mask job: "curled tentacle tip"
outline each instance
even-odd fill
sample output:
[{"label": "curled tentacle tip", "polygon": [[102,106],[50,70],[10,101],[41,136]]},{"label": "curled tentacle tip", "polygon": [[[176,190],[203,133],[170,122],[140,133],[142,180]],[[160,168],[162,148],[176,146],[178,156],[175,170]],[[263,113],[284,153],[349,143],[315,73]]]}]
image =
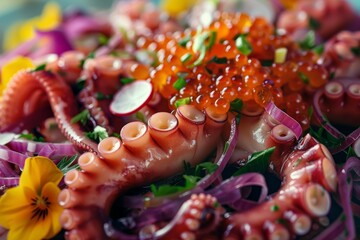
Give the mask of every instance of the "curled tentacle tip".
[{"label": "curled tentacle tip", "polygon": [[160,113],[156,113],[149,118],[148,124],[149,128],[150,128],[157,131],[165,132],[169,132],[174,129],[178,126],[178,122],[177,118],[173,115],[169,113],[165,112],[158,112]]},{"label": "curled tentacle tip", "polygon": [[312,215],[315,216],[319,217],[324,216],[329,212],[331,203],[330,195],[329,194],[321,185],[317,184],[309,184],[304,191],[304,207],[307,212]]},{"label": "curled tentacle tip", "polygon": [[120,133],[121,139],[125,142],[130,142],[137,139],[141,138],[145,134],[147,130],[147,126],[143,123],[139,121],[134,121],[136,122],[131,122],[127,124],[121,129]]},{"label": "curled tentacle tip", "polygon": [[109,137],[104,139],[98,144],[98,150],[102,156],[104,156],[106,159],[106,156],[113,153],[118,150],[121,146],[121,140],[115,137]]},{"label": "curled tentacle tip", "polygon": [[182,105],[177,109],[177,113],[182,117],[196,124],[203,124],[205,121],[205,115],[199,110],[195,107],[191,105]]}]

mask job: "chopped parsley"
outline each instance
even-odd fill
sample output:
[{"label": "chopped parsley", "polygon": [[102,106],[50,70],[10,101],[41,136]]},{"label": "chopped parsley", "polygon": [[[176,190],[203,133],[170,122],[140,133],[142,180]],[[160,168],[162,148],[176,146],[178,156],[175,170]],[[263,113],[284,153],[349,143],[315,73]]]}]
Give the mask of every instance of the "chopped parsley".
[{"label": "chopped parsley", "polygon": [[315,32],[312,30],[310,30],[302,41],[299,42],[299,47],[300,45],[301,49],[305,50],[309,50],[313,49],[316,45],[315,40],[316,42],[315,37]]},{"label": "chopped parsley", "polygon": [[111,99],[112,97],[112,95],[106,95],[101,92],[97,92],[96,95],[96,99],[99,100]]},{"label": "chopped parsley", "polygon": [[199,177],[187,175],[183,175],[184,181],[185,179],[184,184],[183,186],[175,185],[168,185],[168,184],[157,186],[153,184],[149,187],[151,187],[151,190],[155,197],[158,197],[165,196],[181,192],[184,192],[191,189],[195,187],[197,182],[199,179]]},{"label": "chopped parsley", "polygon": [[133,78],[122,78],[121,77],[120,82],[125,85],[126,84],[128,84],[133,82],[136,80]]},{"label": "chopped parsley", "polygon": [[308,25],[309,23],[309,28],[313,30],[315,30],[319,29],[321,25],[319,21],[316,19],[312,17],[309,18],[309,22]]},{"label": "chopped parsley", "polygon": [[144,114],[141,112],[136,112],[135,114],[135,118],[142,122],[146,123],[146,120]]},{"label": "chopped parsley", "polygon": [[277,205],[273,205],[272,207],[271,205],[271,211],[274,212],[281,210],[279,209],[281,208]]},{"label": "chopped parsley", "polygon": [[300,79],[301,79],[304,84],[308,84],[309,83],[309,79],[307,75],[306,74],[302,72],[298,72],[298,75]]},{"label": "chopped parsley", "polygon": [[96,126],[92,132],[86,132],[85,135],[88,138],[97,142],[99,142],[104,139],[108,137],[109,136],[105,128],[104,128],[100,126]]},{"label": "chopped parsley", "polygon": [[37,136],[31,133],[22,133],[18,136],[21,138],[33,141],[39,142],[43,142],[45,141],[43,137],[41,136]]}]

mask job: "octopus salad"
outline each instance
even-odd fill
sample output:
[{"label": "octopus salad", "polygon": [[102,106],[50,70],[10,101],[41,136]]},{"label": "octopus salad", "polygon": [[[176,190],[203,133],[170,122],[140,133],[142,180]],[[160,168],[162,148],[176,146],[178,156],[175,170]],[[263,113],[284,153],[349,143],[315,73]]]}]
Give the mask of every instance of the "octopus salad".
[{"label": "octopus salad", "polygon": [[[204,1],[162,1],[132,0],[115,2],[111,9],[101,12],[86,12],[79,10],[62,13],[56,3],[47,3],[41,17],[31,20],[33,35],[17,43],[0,56],[0,239],[92,239],[169,239],[173,240],[214,239],[236,240],[241,239],[359,239],[360,192],[360,16],[346,0]],[[9,35],[10,43],[15,40],[15,34]]]}]

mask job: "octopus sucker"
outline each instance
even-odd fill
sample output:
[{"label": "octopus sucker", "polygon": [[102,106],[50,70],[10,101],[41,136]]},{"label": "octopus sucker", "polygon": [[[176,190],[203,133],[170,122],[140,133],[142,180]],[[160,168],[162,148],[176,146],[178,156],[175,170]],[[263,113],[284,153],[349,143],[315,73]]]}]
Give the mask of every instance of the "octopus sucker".
[{"label": "octopus sucker", "polygon": [[[17,73],[10,82],[8,86],[5,90],[1,102],[1,106],[4,112],[0,117],[0,126],[6,126],[14,122],[18,122],[21,118],[31,113],[29,109],[26,106],[41,104],[45,95],[49,102],[56,120],[56,121],[64,136],[80,149],[95,152],[97,152],[97,145],[89,139],[85,137],[83,132],[78,124],[71,123],[71,119],[78,113],[75,99],[69,86],[59,76],[47,71],[35,71],[33,72],[24,70]],[[38,92],[40,91],[44,94],[37,97],[36,99],[32,98],[34,92]],[[36,101],[31,103],[27,101]]]},{"label": "octopus sucker", "polygon": [[[148,182],[171,176],[182,171],[184,160],[194,165],[202,161],[216,147],[218,138],[221,137],[222,129],[226,122],[226,116],[217,116],[216,120],[192,106],[185,105],[178,108],[175,114],[170,116],[169,113],[159,113],[152,116],[149,120],[150,130],[146,124],[139,122],[132,122],[125,125],[120,133],[122,140],[112,137],[107,138],[101,141],[98,146],[98,150],[102,155],[101,159],[93,153],[88,152],[81,155],[78,161],[81,171],[75,170],[68,173],[65,178],[68,188],[61,191],[59,195],[59,202],[66,210],[61,219],[64,228],[69,229],[69,236],[73,236],[83,228],[87,229],[87,222],[80,222],[75,225],[69,223],[72,217],[76,215],[78,208],[86,211],[85,207],[96,208],[104,215],[108,214],[112,203],[117,195],[131,187],[140,186]],[[167,133],[167,144],[161,143],[159,140],[163,133]],[[97,211],[91,213],[93,219],[97,219]],[[103,231],[99,231],[95,238],[100,237]],[[87,232],[81,230],[81,235]],[[95,199],[91,196],[99,196]],[[164,164],[170,162],[172,164]]]}]

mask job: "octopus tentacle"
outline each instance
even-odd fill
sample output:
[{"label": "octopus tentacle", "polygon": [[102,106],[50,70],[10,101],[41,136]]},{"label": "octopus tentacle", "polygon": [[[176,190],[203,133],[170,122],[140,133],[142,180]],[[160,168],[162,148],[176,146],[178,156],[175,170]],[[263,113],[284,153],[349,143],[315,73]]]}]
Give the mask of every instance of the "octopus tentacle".
[{"label": "octopus tentacle", "polygon": [[[99,143],[98,149],[103,158],[101,159],[93,153],[86,153],[80,156],[78,161],[81,171],[74,170],[65,175],[65,183],[69,186],[59,194],[59,203],[66,209],[61,218],[61,223],[69,232],[69,236],[81,236],[85,239],[89,238],[88,229],[92,227],[87,223],[91,221],[101,229],[104,222],[99,216],[108,214],[111,206],[117,195],[131,187],[137,186],[176,174],[182,170],[184,161],[195,164],[200,162],[211,153],[212,149],[215,148],[226,120],[226,115],[214,117],[204,113],[189,105],[185,105],[178,108],[174,116],[169,113],[158,113],[149,118],[149,126],[139,122],[133,122],[125,125],[120,133],[122,140],[113,137],[107,138]],[[75,225],[70,224],[76,216],[82,217],[81,211],[86,211],[88,206],[99,210],[90,213],[90,220],[82,221]],[[102,230],[94,237],[103,238],[104,231]],[[163,135],[167,136],[167,143],[162,139]]]},{"label": "octopus tentacle", "polygon": [[[333,160],[326,147],[316,142],[310,135],[306,135],[302,141],[289,153],[281,159],[276,159],[282,163],[274,165],[283,167],[274,169],[283,180],[282,186],[278,193],[268,201],[250,210],[232,215],[226,219],[226,225],[229,226],[226,232],[230,237],[237,239],[248,236],[248,232],[254,233],[260,238],[266,238],[271,239],[275,237],[278,239],[288,239],[295,235],[304,235],[310,230],[311,220],[313,218],[324,216],[329,212],[331,202],[329,193],[336,190],[337,179],[336,171]],[[250,226],[251,231],[244,231],[242,226]]]},{"label": "octopus tentacle", "polygon": [[[97,145],[93,142],[85,137],[83,132],[78,124],[72,124],[70,119],[77,114],[77,112],[75,99],[68,85],[59,77],[50,72],[44,71],[28,72],[30,71],[21,71],[15,75],[4,92],[1,104],[3,112],[0,117],[0,126],[6,126],[18,120],[35,110],[41,100],[43,102],[49,101],[58,125],[64,135],[76,146],[83,150],[94,152],[97,152]],[[33,96],[34,91],[35,92],[46,93],[42,94]]]}]

